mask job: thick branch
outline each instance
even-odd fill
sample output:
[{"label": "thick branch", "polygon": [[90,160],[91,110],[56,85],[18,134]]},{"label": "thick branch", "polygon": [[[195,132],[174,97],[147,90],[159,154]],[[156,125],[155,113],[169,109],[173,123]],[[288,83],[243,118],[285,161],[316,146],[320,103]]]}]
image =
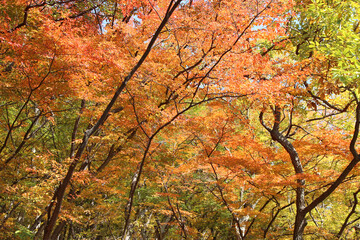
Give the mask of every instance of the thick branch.
[{"label": "thick branch", "polygon": [[357,164],[359,161],[359,156],[355,148],[355,145],[358,137],[360,125],[360,104],[358,103],[357,102],[356,113],[356,118],[353,136],[349,147],[352,154],[354,158],[330,187],[303,210],[306,212],[306,213],[310,211],[315,208],[318,204],[325,200],[329,195],[333,193],[336,189],[344,180],[350,172]]}]

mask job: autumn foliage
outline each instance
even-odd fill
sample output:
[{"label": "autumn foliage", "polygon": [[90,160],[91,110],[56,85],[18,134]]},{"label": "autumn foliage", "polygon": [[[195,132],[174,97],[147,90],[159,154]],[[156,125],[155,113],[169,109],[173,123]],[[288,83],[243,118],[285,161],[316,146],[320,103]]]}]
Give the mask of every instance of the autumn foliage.
[{"label": "autumn foliage", "polygon": [[359,77],[359,16],[360,6],[357,1],[225,0],[129,0],[1,0],[0,11],[0,239],[314,239],[355,239],[360,236],[359,214],[357,210],[359,187],[359,175],[357,141],[360,126]]}]

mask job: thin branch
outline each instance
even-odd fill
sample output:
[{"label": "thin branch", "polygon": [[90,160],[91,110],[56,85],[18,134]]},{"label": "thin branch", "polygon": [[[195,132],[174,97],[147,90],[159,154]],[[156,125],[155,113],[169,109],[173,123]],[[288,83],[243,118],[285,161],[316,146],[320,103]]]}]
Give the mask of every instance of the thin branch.
[{"label": "thin branch", "polygon": [[340,238],[343,233],[345,229],[349,224],[348,222],[351,216],[356,212],[356,208],[358,203],[357,195],[360,191],[360,189],[358,189],[354,194],[353,192],[354,202],[352,208],[345,220],[344,223],[343,223],[341,228],[337,235],[337,238],[341,239]]},{"label": "thin branch", "polygon": [[75,144],[76,136],[78,129],[79,124],[81,116],[82,113],[85,106],[85,101],[84,98],[81,102],[81,105],[79,111],[78,116],[75,121],[73,130],[71,140],[70,154],[70,158],[72,158],[74,157],[75,149]]},{"label": "thin branch", "polygon": [[272,218],[271,220],[264,231],[263,237],[264,237],[265,240],[266,238],[266,236],[268,232],[269,231],[271,226],[277,217],[279,213],[283,210],[287,208],[296,202],[294,201],[293,201],[288,204],[280,208],[278,208],[275,214]]},{"label": "thin branch", "polygon": [[[5,166],[19,153],[27,141],[41,128],[46,124],[46,121],[37,129],[32,132],[31,132],[33,127],[34,127],[38,120],[41,115],[41,111],[35,118],[28,129],[24,136],[22,141],[16,149],[14,153],[9,157],[7,158],[5,162]],[[0,168],[1,171],[4,168]]]}]

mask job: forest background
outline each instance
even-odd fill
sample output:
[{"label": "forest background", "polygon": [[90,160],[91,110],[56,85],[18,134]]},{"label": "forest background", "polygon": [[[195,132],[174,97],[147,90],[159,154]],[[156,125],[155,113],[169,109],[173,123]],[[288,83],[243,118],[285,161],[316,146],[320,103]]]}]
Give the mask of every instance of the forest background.
[{"label": "forest background", "polygon": [[355,239],[360,237],[360,214],[358,210],[359,174],[358,138],[360,121],[359,62],[360,3],[355,0],[147,0],[0,0],[0,239],[276,239]]}]

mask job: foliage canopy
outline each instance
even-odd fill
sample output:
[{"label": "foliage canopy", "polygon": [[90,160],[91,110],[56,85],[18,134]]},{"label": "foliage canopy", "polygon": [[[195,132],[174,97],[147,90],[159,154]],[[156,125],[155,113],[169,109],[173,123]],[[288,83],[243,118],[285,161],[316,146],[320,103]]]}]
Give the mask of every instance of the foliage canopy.
[{"label": "foliage canopy", "polygon": [[354,0],[315,0],[311,1],[271,0],[244,1],[224,0],[135,0],[131,1],[115,0],[2,0],[0,7],[0,177],[0,239],[287,239],[356,239],[360,233],[358,205],[359,177],[357,142],[360,127],[359,64],[360,3]]}]

